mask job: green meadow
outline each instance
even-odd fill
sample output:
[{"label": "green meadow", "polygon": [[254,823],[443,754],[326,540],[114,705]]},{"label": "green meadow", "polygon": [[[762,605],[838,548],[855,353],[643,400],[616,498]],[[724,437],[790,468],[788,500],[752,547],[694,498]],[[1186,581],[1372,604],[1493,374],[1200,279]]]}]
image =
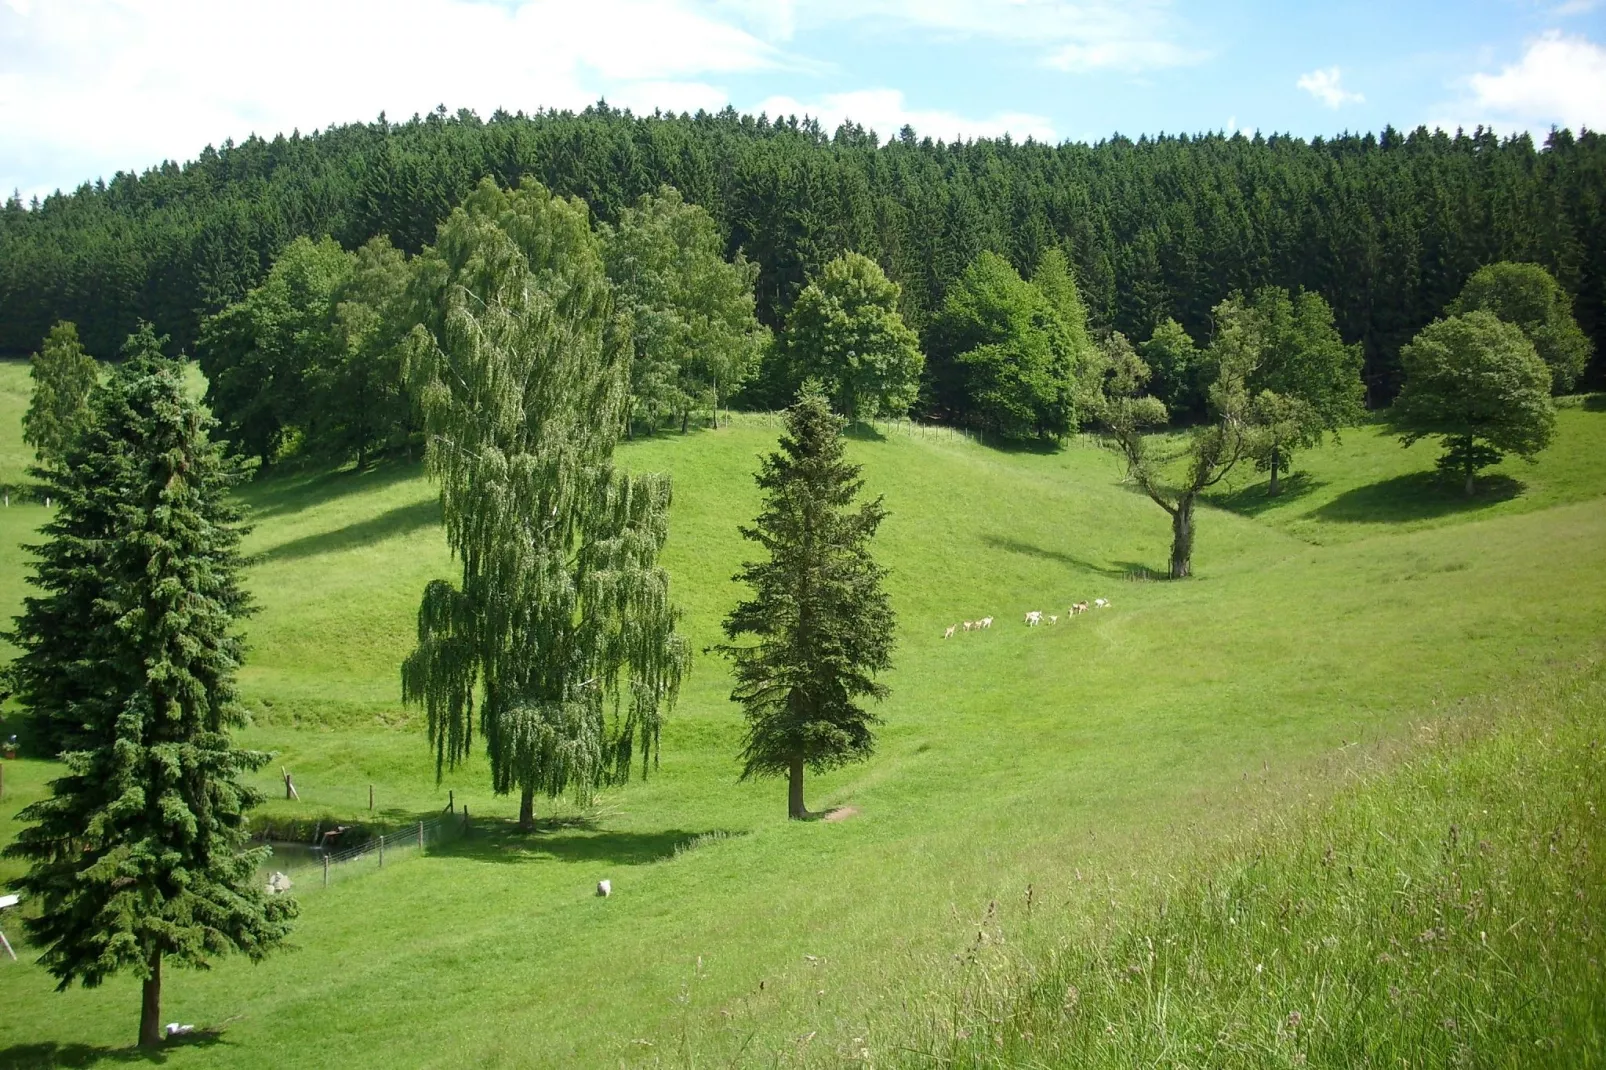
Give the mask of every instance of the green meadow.
[{"label": "green meadow", "polygon": [[[1022,1038],[1075,955],[1152,907],[1157,888],[1233,858],[1271,823],[1330,820],[1306,814],[1411,764],[1421,724],[1498,730],[1500,702],[1590,674],[1606,631],[1606,410],[1581,398],[1560,409],[1556,443],[1534,463],[1504,462],[1471,501],[1436,480],[1431,443],[1407,449],[1374,425],[1299,457],[1286,494],[1267,500],[1263,477],[1245,469],[1202,510],[1192,581],[1160,582],[1170,541],[1167,516],[1123,480],[1117,458],[1088,436],[1051,451],[994,449],[948,432],[893,426],[857,430],[849,451],[891,512],[877,540],[900,628],[875,759],[808,782],[810,809],[852,808],[844,821],[788,823],[781,782],[737,782],[741,721],[722,660],[701,654],[665,730],[661,765],[585,809],[538,799],[543,828],[527,837],[511,829],[516,800],[492,796],[481,762],[437,772],[418,717],[400,704],[399,669],[425,582],[452,575],[433,491],[418,466],[394,461],[362,473],[308,469],[272,474],[241,491],[251,515],[249,583],[257,602],[240,686],[254,720],[243,741],[274,756],[257,777],[270,821],[341,821],[396,828],[439,814],[450,793],[474,815],[468,836],[322,887],[304,870],[294,946],[256,966],[237,958],[165,978],[164,1016],[204,1030],[161,1053],[164,1066],[656,1066],[931,1063],[1078,1065],[1089,1049]],[[729,579],[749,550],[736,532],[758,509],[752,471],[779,431],[774,418],[739,414],[719,429],[641,439],[620,447],[623,464],[673,475],[675,499],[666,561],[694,651],[710,645],[740,592]],[[58,994],[11,922],[0,918],[22,961],[0,961],[0,1065],[108,1065],[131,1057],[139,998],[134,978]],[[44,507],[15,495],[0,515],[0,613],[9,617],[24,594],[25,552]],[[22,482],[26,366],[0,365],[0,482]],[[51,763],[28,757],[5,763],[0,840],[14,835],[16,810],[46,789]],[[981,943],[1008,963],[996,988],[972,992]],[[938,1028],[952,1007],[990,1019],[1010,1025],[963,1035]],[[1585,737],[1602,722],[1598,685],[1571,715]],[[942,639],[945,626],[990,614],[992,629]],[[1136,1044],[1104,1053],[1117,1066],[1157,1053]],[[1070,620],[1069,604],[1103,597],[1112,605]],[[292,771],[301,801],[285,802],[279,768]],[[1024,628],[1026,610],[1059,615],[1058,624]]]}]

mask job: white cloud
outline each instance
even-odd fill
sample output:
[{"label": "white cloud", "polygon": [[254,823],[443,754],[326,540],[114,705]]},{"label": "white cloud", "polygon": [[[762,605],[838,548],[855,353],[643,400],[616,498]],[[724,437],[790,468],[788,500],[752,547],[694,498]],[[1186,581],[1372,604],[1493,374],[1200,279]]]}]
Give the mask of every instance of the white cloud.
[{"label": "white cloud", "polygon": [[1057,139],[1050,121],[1041,115],[1007,112],[983,118],[966,117],[950,111],[914,109],[908,106],[901,91],[894,89],[869,89],[828,95],[813,103],[805,103],[788,96],[774,96],[765,100],[755,109],[773,118],[781,116],[812,116],[829,132],[849,119],[876,132],[884,142],[894,137],[904,125],[911,126],[919,136],[941,140],[968,139],[999,136],[1007,132],[1019,141],[1029,137],[1052,143]]},{"label": "white cloud", "polygon": [[1606,127],[1606,49],[1580,36],[1567,36],[1553,30],[1529,43],[1519,62],[1504,67],[1498,74],[1476,73],[1467,81],[1472,96],[1455,110],[1469,114],[1475,122],[1458,124],[1469,128],[1480,123],[1486,126],[1519,128],[1541,133],[1558,124],[1576,131],[1584,125],[1596,129]]},{"label": "white cloud", "polygon": [[[790,31],[799,22],[817,28],[850,21],[884,24],[900,35],[911,28],[950,38],[1006,41],[1035,51],[1038,61],[1066,71],[1114,70],[1134,73],[1195,63],[1208,57],[1208,51],[1179,44],[1176,39],[1181,31],[1169,0],[849,0],[818,0],[798,10],[787,0],[780,0],[776,20]],[[727,4],[749,6],[764,0],[722,0]]]},{"label": "white cloud", "polygon": [[1599,6],[1599,0],[1563,0],[1565,1],[1552,10],[1552,14],[1559,16],[1568,16],[1588,13]]},{"label": "white cloud", "polygon": [[601,95],[638,105],[680,108],[722,103],[724,94],[698,79],[767,69],[785,61],[773,44],[681,1],[593,0],[583,6],[560,0],[535,0],[509,5],[473,0],[255,0],[226,4],[203,0],[87,0],[69,5],[8,0],[0,10],[0,188],[40,192],[99,174],[148,166],[161,158],[190,159],[204,144],[373,117],[383,110],[398,119],[444,104],[480,111],[582,107]]},{"label": "white cloud", "polygon": [[1300,76],[1296,83],[1297,87],[1311,94],[1328,107],[1335,110],[1348,103],[1363,103],[1365,98],[1362,94],[1344,89],[1341,84],[1341,72],[1338,66],[1315,70]]}]

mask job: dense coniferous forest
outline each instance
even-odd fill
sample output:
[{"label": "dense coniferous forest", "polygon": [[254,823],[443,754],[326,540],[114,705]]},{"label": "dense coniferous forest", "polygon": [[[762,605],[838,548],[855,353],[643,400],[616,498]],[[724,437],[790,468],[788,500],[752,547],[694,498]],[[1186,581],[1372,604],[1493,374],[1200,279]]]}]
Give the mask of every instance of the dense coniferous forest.
[{"label": "dense coniferous forest", "polygon": [[[1093,325],[1144,340],[1168,316],[1202,340],[1211,335],[1210,310],[1228,293],[1269,284],[1320,291],[1332,305],[1342,338],[1363,344],[1369,403],[1385,403],[1399,387],[1399,347],[1443,310],[1477,267],[1496,260],[1533,261],[1549,269],[1574,298],[1577,320],[1596,345],[1585,384],[1601,385],[1606,347],[1606,143],[1597,132],[1554,132],[1540,148],[1528,137],[1396,131],[1322,139],[1234,135],[1117,137],[1092,145],[983,140],[943,144],[905,129],[886,142],[850,123],[829,134],[813,121],[717,114],[641,117],[600,104],[581,113],[449,115],[442,109],[399,125],[385,120],[207,148],[196,161],[114,176],[26,207],[14,196],[0,214],[0,354],[34,352],[57,319],[73,320],[91,354],[109,358],[142,317],[170,336],[173,349],[193,350],[202,318],[243,297],[294,237],[330,235],[349,250],[380,234],[410,255],[432,241],[437,224],[485,175],[508,187],[530,174],[559,194],[580,195],[609,224],[640,196],[667,183],[714,216],[728,244],[758,264],[757,315],[777,326],[812,274],[844,250],[869,254],[901,288],[904,316],[924,337],[941,311],[947,290],[980,252],[996,251],[1028,277],[1047,250],[1060,246],[1069,259]],[[747,400],[769,405],[761,375]]]}]

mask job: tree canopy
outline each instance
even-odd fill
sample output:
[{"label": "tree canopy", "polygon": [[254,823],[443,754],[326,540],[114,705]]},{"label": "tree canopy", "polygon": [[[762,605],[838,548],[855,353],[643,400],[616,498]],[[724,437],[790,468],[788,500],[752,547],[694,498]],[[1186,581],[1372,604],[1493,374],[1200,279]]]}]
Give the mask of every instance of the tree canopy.
[{"label": "tree canopy", "polygon": [[[978,256],[948,291],[943,310],[933,325],[934,349],[951,363],[944,392],[950,411],[958,419],[1011,437],[1062,435],[1076,427],[1076,372],[1089,345],[1081,302],[1058,249],[1045,257],[1034,282],[1025,282],[1005,258],[986,251]],[[1044,287],[1055,295],[1051,301]]]},{"label": "tree canopy", "polygon": [[653,429],[669,414],[678,415],[684,426],[694,408],[714,408],[720,396],[730,398],[753,376],[769,342],[769,332],[756,320],[753,287],[759,268],[737,252],[734,262],[724,259],[724,243],[714,219],[702,207],[687,203],[678,191],[665,186],[623,210],[618,225],[604,232],[604,251],[608,273],[616,288],[619,307],[630,317],[634,347],[630,383],[633,411]]},{"label": "tree canopy", "polygon": [[1573,301],[1547,270],[1538,264],[1501,262],[1486,265],[1473,273],[1446,312],[1451,316],[1480,309],[1520,328],[1551,370],[1553,390],[1560,394],[1572,388],[1584,371],[1594,348],[1573,317]]},{"label": "tree canopy", "polygon": [[438,769],[468,757],[476,726],[484,737],[495,792],[520,794],[520,826],[532,827],[534,796],[570,793],[583,802],[601,785],[627,777],[638,749],[644,775],[657,750],[663,712],[675,699],[688,655],[658,555],[667,536],[670,485],[664,476],[630,474],[613,466],[612,454],[626,423],[630,324],[615,311],[599,245],[583,201],[555,196],[532,180],[509,192],[487,180],[442,224],[435,244],[418,256],[412,291],[418,322],[408,342],[405,373],[426,433],[426,470],[438,482],[448,544],[461,569],[459,582],[431,581],[418,608],[418,644],[402,665],[403,699],[424,707]]},{"label": "tree canopy", "polygon": [[1407,378],[1389,416],[1407,446],[1425,437],[1438,437],[1446,448],[1438,463],[1442,470],[1463,474],[1467,495],[1474,493],[1476,472],[1497,462],[1508,452],[1530,459],[1550,442],[1555,424],[1554,406],[1550,399],[1551,371],[1519,328],[1482,309],[1436,321],[1423,329],[1401,353]]},{"label": "tree canopy", "polygon": [[147,326],[131,338],[109,382],[94,395],[92,421],[65,450],[65,464],[40,471],[58,506],[45,525],[32,584],[43,594],[27,599],[12,639],[23,649],[19,694],[33,715],[55,726],[66,767],[47,796],[22,810],[25,826],[5,854],[30,864],[17,886],[41,905],[23,921],[42,953],[40,961],[64,988],[76,981],[91,988],[124,969],[144,979],[139,1043],[159,1043],[161,975],[164,960],[201,968],[231,949],[258,959],[284,939],[296,908],[289,898],[265,895],[254,873],[263,850],[250,847],[244,813],[260,798],[239,779],[268,757],[232,747],[228,732],[244,722],[233,680],[243,651],[236,623],[249,607],[240,577],[238,514],[227,493],[239,474],[207,436],[213,421],[186,395],[182,366],[161,356],[158,337]]},{"label": "tree canopy", "polygon": [[12,198],[0,214],[0,353],[28,354],[58,319],[74,320],[90,353],[110,355],[142,317],[173,336],[173,350],[193,350],[201,319],[245,297],[293,238],[329,235],[349,250],[382,233],[409,256],[433,240],[437,224],[487,176],[506,188],[531,175],[558,194],[583,198],[597,219],[616,224],[624,210],[667,183],[713,216],[730,259],[738,249],[761,268],[755,285],[757,318],[778,329],[798,296],[826,262],[851,249],[875,259],[901,288],[901,311],[912,328],[925,333],[954,281],[983,249],[1002,255],[1026,278],[1052,248],[1064,249],[1092,325],[1144,340],[1169,316],[1200,341],[1211,336],[1210,310],[1229,293],[1273,285],[1324,293],[1344,339],[1363,345],[1369,405],[1385,405],[1399,385],[1398,348],[1442,311],[1478,268],[1504,259],[1537,262],[1574,298],[1577,318],[1597,353],[1587,381],[1600,385],[1606,336],[1606,136],[1593,131],[1499,138],[1489,131],[1394,130],[1307,139],[1276,134],[1113,136],[1093,144],[906,136],[845,126],[835,133],[805,118],[716,113],[641,116],[600,105],[578,112],[425,114],[400,123],[386,119],[208,147],[192,160],[111,175],[29,205]]},{"label": "tree canopy", "polygon": [[826,264],[821,274],[804,289],[788,318],[784,340],[792,381],[818,380],[838,411],[850,419],[906,413],[915,400],[924,363],[917,336],[905,323],[898,310],[900,290],[872,259],[850,252]]}]

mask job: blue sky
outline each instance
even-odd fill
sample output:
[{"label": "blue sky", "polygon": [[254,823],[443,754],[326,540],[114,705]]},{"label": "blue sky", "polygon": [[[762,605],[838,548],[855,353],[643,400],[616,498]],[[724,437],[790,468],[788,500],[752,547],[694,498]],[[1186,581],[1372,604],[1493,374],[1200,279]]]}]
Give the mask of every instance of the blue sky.
[{"label": "blue sky", "polygon": [[951,138],[1002,134],[1051,140],[1095,140],[1106,135],[1237,129],[1314,135],[1395,127],[1488,125],[1503,133],[1606,125],[1606,0],[1485,0],[1295,4],[1177,0],[767,0],[501,0],[0,0],[0,189],[31,196],[168,159],[190,159],[207,143],[428,110],[439,103],[479,111],[579,107],[601,96],[639,111],[719,108],[817,115],[829,128],[848,116],[888,136],[907,122],[923,135]]}]

